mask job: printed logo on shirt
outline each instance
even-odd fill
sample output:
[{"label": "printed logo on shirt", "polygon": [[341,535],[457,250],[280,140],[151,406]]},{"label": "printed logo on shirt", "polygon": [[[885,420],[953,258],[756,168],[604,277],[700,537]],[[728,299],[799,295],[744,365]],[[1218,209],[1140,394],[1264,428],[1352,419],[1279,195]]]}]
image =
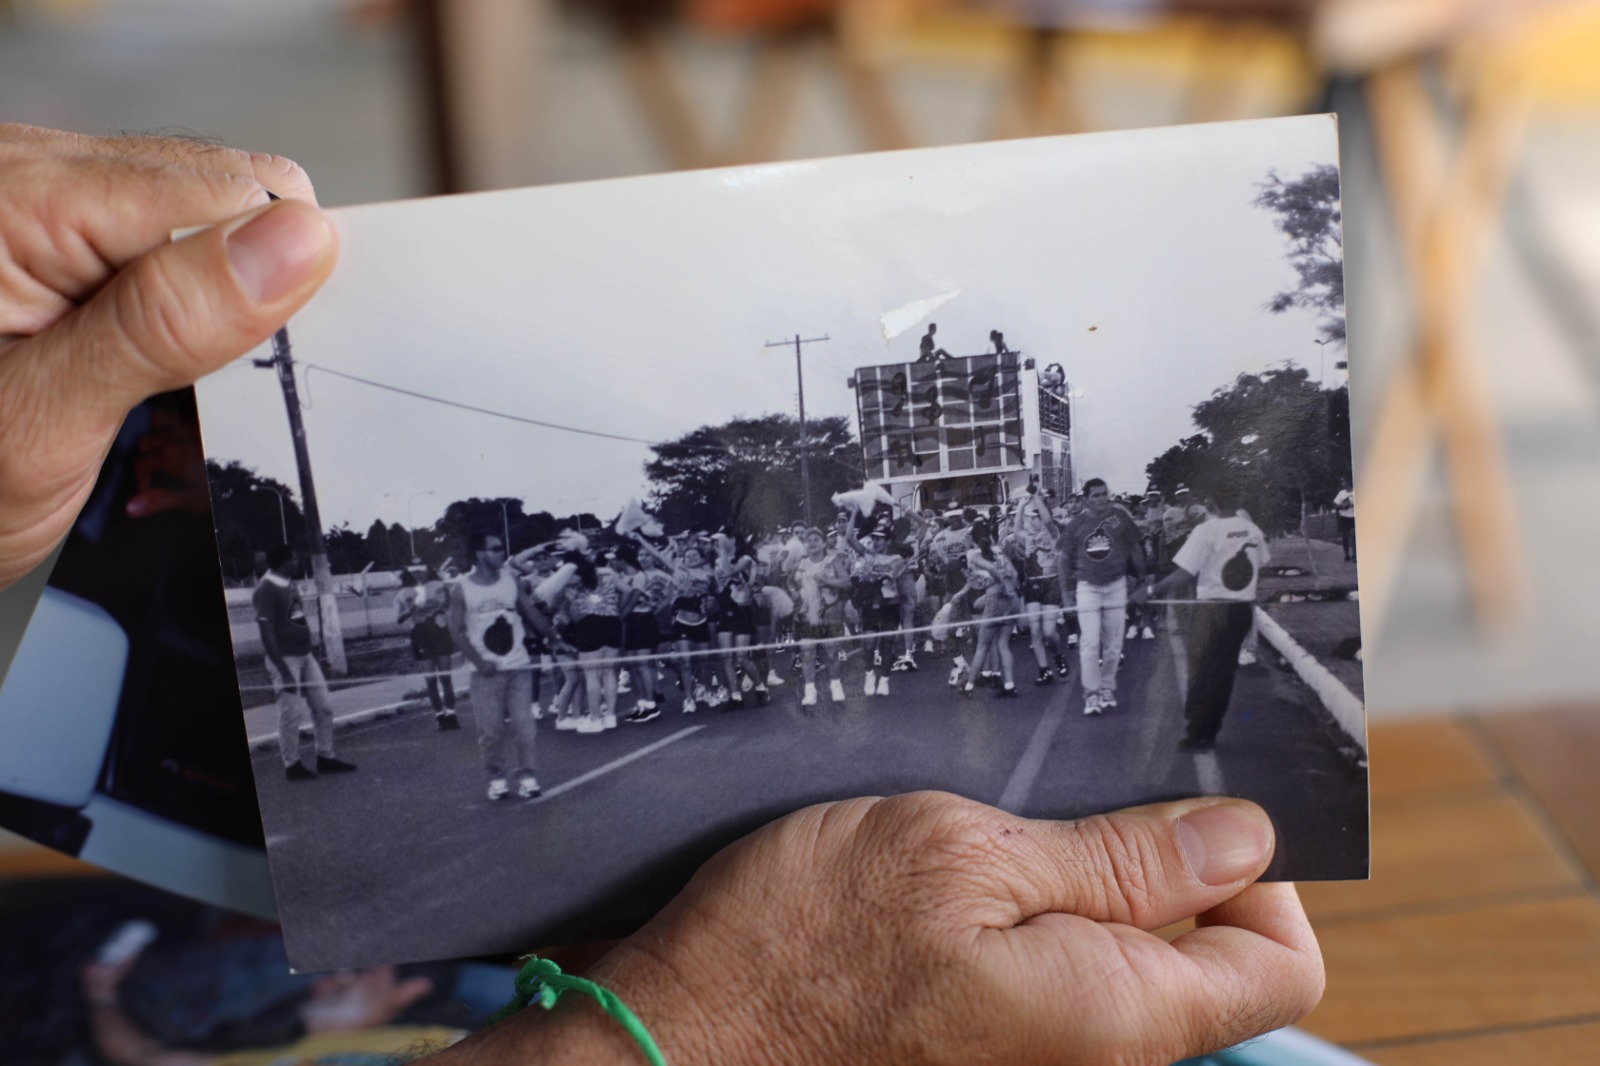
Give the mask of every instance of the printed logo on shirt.
[{"label": "printed logo on shirt", "polygon": [[515,631],[504,614],[499,614],[494,622],[485,629],[482,639],[483,647],[488,651],[496,655],[508,655],[512,649]]},{"label": "printed logo on shirt", "polygon": [[1083,549],[1084,553],[1089,559],[1097,561],[1104,559],[1110,555],[1112,550],[1112,542],[1103,525],[1094,530],[1085,540]]},{"label": "printed logo on shirt", "polygon": [[1247,552],[1253,545],[1246,543],[1239,548],[1238,552],[1221,567],[1221,580],[1224,587],[1233,592],[1239,592],[1249,588],[1255,577],[1255,566]]}]

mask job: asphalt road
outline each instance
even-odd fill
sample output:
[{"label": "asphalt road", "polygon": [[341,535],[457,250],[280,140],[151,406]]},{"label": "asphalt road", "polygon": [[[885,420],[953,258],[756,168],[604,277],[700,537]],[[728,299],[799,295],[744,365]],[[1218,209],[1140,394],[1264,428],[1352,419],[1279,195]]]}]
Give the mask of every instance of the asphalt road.
[{"label": "asphalt road", "polygon": [[468,698],[461,731],[438,733],[430,713],[414,711],[340,732],[337,749],[360,770],[301,783],[286,781],[275,749],[255,760],[279,909],[293,962],[305,970],[504,952],[625,934],[654,912],[716,848],[778,815],[820,800],[930,788],[944,789],[1030,816],[1065,817],[1176,796],[1225,793],[1252,798],[1273,814],[1281,841],[1270,877],[1299,880],[1365,876],[1367,859],[1366,771],[1324,723],[1314,696],[1287,670],[1270,666],[1243,668],[1216,751],[1197,755],[1176,750],[1182,729],[1178,645],[1166,635],[1129,642],[1119,685],[1120,707],[1099,717],[1084,717],[1076,662],[1068,681],[1035,688],[1026,643],[1015,642],[1021,699],[957,698],[946,686],[948,661],[926,662],[918,673],[893,675],[891,696],[861,697],[861,668],[846,667],[846,702],[801,708],[793,681],[764,708],[664,713],[654,721],[591,735],[555,731],[549,719],[538,724],[539,800],[489,802]]}]

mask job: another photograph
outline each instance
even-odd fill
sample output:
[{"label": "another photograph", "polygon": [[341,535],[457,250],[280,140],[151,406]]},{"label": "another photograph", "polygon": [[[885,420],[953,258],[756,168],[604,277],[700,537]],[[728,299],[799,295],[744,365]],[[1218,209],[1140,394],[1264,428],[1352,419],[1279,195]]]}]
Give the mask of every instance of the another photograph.
[{"label": "another photograph", "polygon": [[272,342],[197,387],[225,602],[271,872],[290,962],[305,971],[479,955],[618,936],[638,928],[712,852],[779,815],[824,800],[939,788],[1030,816],[1061,818],[1186,795],[1236,794],[1264,805],[1278,829],[1271,879],[1360,879],[1368,873],[1368,806],[1336,126],[1329,115],[891,153],[338,209],[341,261],[327,287]]}]

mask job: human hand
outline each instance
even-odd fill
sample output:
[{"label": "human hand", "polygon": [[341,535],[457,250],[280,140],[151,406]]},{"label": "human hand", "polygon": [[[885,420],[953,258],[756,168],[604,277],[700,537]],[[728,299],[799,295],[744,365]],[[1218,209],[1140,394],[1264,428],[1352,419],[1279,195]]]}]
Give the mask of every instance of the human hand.
[{"label": "human hand", "polygon": [[[1238,800],[1209,798],[1145,807],[1071,822],[1030,821],[944,793],[816,805],[774,823],[716,855],[662,913],[600,961],[587,975],[611,989],[647,1024],[669,1061],[750,1064],[845,1062],[1165,1063],[1225,1047],[1304,1017],[1321,995],[1323,976],[1317,943],[1291,884],[1253,884],[1273,851],[1272,827],[1260,809]],[[472,1063],[631,1061],[637,1053],[622,1029],[588,1004],[563,1000],[548,1019],[533,1011],[471,1038],[442,1057]],[[1197,928],[1168,943],[1151,931],[1197,914]]]},{"label": "human hand", "polygon": [[[316,208],[311,185],[300,167],[283,158],[167,138],[81,136],[15,125],[0,125],[0,514],[0,589],[38,564],[69,529],[128,410],[147,396],[187,385],[259,344],[301,306],[332,270],[336,244],[335,232]],[[171,243],[172,229],[226,223]],[[269,188],[286,202],[268,206]]]},{"label": "human hand", "polygon": [[81,988],[86,1002],[91,1008],[105,1008],[117,1005],[120,985],[138,961],[138,954],[110,963],[95,962],[85,966],[79,971]]}]

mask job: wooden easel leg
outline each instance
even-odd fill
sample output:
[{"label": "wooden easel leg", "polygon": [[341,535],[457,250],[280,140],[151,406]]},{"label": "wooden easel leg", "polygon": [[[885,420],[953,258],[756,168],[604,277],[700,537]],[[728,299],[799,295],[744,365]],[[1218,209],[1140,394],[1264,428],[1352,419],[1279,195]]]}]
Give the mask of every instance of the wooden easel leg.
[{"label": "wooden easel leg", "polygon": [[678,169],[690,169],[712,165],[716,161],[710,144],[674,73],[656,30],[645,27],[624,27],[620,32],[618,43],[624,75],[671,165]]}]

